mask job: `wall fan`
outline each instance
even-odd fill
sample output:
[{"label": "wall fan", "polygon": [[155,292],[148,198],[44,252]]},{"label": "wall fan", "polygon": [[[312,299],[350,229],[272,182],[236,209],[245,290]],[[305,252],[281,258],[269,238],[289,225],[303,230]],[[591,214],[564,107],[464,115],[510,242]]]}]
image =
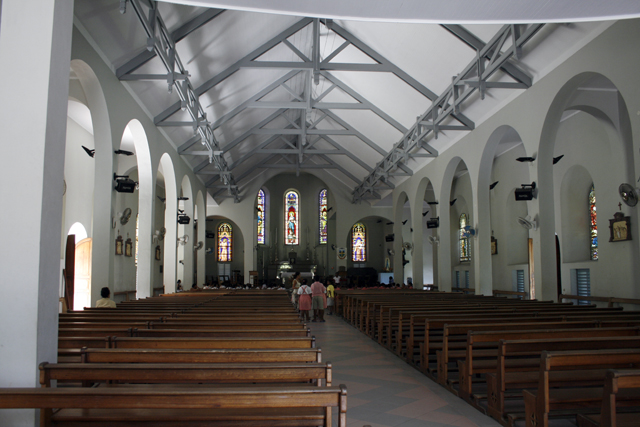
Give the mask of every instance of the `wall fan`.
[{"label": "wall fan", "polygon": [[395,255],[395,251],[393,249],[389,249],[388,248],[387,253],[389,256],[393,256]]},{"label": "wall fan", "polygon": [[214,248],[212,247],[210,247],[206,249],[206,254],[212,254],[214,252]]},{"label": "wall fan", "polygon": [[469,226],[465,226],[463,234],[464,239],[465,238],[473,237],[476,235],[476,231],[473,227]]},{"label": "wall fan", "polygon": [[404,242],[403,244],[403,248],[407,251],[411,251],[413,248],[413,244],[410,242]]},{"label": "wall fan", "polygon": [[518,217],[518,223],[524,228],[530,230],[537,230],[537,221],[529,216],[528,216],[524,218],[522,217]]},{"label": "wall fan", "polygon": [[203,241],[199,241],[197,245],[194,245],[194,250],[197,250],[195,251],[202,249],[202,248],[204,245]]},{"label": "wall fan", "polygon": [[158,241],[162,241],[163,240],[166,233],[166,228],[163,227],[161,230],[156,230],[153,236],[153,243],[158,243]]},{"label": "wall fan", "polygon": [[187,235],[185,235],[177,239],[179,244],[184,245],[189,242],[189,236]]},{"label": "wall fan", "polygon": [[439,244],[439,238],[436,236],[428,236],[428,239],[429,243],[434,244]]},{"label": "wall fan", "polygon": [[127,224],[130,219],[132,213],[131,208],[126,208],[123,212],[121,217],[120,218],[120,223],[123,225]]},{"label": "wall fan", "polygon": [[638,194],[640,193],[639,189],[634,188],[633,186],[627,183],[624,183],[619,186],[619,194],[623,202],[630,207],[634,207],[638,202]]}]

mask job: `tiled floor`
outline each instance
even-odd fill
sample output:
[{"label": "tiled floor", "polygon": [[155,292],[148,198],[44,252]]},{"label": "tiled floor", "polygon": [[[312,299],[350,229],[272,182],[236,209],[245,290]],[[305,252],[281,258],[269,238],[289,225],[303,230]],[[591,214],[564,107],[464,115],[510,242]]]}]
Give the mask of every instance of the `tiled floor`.
[{"label": "tiled floor", "polygon": [[346,384],[348,392],[347,426],[352,427],[360,427],[367,425],[374,427],[443,427],[447,426],[466,427],[500,427],[499,423],[476,410],[461,399],[456,397],[390,352],[336,316],[325,316],[326,323],[310,323],[312,332],[322,350],[323,362],[332,362],[333,374],[333,385]]}]

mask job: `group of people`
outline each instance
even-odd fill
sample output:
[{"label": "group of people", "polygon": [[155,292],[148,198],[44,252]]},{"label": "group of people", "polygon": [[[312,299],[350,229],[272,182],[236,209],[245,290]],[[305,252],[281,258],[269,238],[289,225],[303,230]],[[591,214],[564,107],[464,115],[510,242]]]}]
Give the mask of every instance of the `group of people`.
[{"label": "group of people", "polygon": [[313,317],[312,322],[325,322],[324,315],[326,309],[331,316],[335,300],[335,289],[332,283],[328,282],[326,287],[322,282],[321,277],[317,275],[313,277],[313,282],[309,287],[307,279],[301,278],[301,273],[297,272],[293,275],[292,282],[292,303],[298,307],[303,320],[310,321],[310,311],[313,310]]}]

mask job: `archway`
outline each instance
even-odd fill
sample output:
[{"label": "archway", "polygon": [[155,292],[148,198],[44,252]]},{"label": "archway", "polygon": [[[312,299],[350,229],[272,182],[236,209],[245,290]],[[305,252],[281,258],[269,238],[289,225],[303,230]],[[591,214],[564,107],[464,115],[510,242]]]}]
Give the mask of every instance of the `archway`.
[{"label": "archway", "polygon": [[[232,283],[241,285],[248,281],[241,277],[244,270],[245,239],[242,231],[236,222],[226,217],[214,215],[206,217],[206,234],[213,237],[207,238],[206,255],[206,268],[207,274],[206,281],[210,281],[216,286],[220,284],[227,279]],[[231,257],[230,262],[227,257],[223,262],[219,258],[219,240],[223,237],[220,233],[220,226],[225,223],[230,227],[231,235],[231,239],[230,243],[231,249],[230,253]],[[225,258],[230,252],[225,252]],[[242,278],[243,282],[239,282]]]},{"label": "archway", "polygon": [[163,235],[164,239],[160,243],[162,250],[162,265],[164,289],[166,293],[175,293],[177,277],[176,265],[177,249],[176,251],[178,197],[175,171],[172,159],[168,153],[164,153],[161,158],[158,169],[164,179],[165,196],[164,205],[164,223],[163,230],[159,230]]},{"label": "archway", "polygon": [[[616,206],[619,200],[618,187],[622,182],[635,183],[635,175],[630,120],[625,100],[614,84],[604,76],[593,73],[582,73],[569,80],[557,94],[550,106],[542,129],[537,166],[539,190],[538,199],[540,238],[536,253],[540,260],[536,265],[536,275],[542,283],[542,295],[537,297],[547,299],[556,298],[558,292],[555,255],[541,249],[554,247],[556,231],[564,228],[564,215],[561,200],[563,178],[574,179],[566,173],[575,166],[583,167],[592,179],[598,194],[598,206]],[[569,262],[575,254],[567,253],[570,257],[568,261],[564,259],[560,261],[562,289],[568,291],[572,270],[585,268],[590,270],[592,292],[596,295],[609,295],[612,289],[604,284],[614,280],[621,285],[615,288],[621,297],[637,297],[640,293],[633,284],[640,278],[638,245],[627,242],[611,244],[605,239],[599,239],[599,261],[579,261]],[[614,215],[615,208],[602,211],[598,219],[601,225]],[[622,204],[622,215],[633,215],[637,220],[637,213]],[[586,197],[582,206],[568,206],[564,211],[586,209]],[[566,252],[566,246],[563,242],[563,232],[559,232],[560,247]],[[637,239],[638,231],[632,229],[632,239]],[[600,231],[607,231],[606,227],[600,227]],[[574,170],[579,175],[587,175]]]},{"label": "archway", "polygon": [[424,285],[431,286],[437,285],[438,255],[439,242],[436,228],[428,228],[427,222],[438,217],[438,205],[435,204],[436,198],[432,182],[427,178],[423,178],[419,184],[416,194],[416,201],[422,201],[422,203],[416,202],[413,210],[414,246],[414,257],[417,261],[422,258],[422,268],[420,272],[414,269],[415,283],[417,283],[419,289],[423,289]]},{"label": "archway", "polygon": [[194,248],[196,244],[194,236],[194,203],[191,183],[188,176],[184,174],[180,189],[180,197],[178,203],[178,207],[179,217],[189,217],[189,223],[178,223],[178,236],[179,240],[177,252],[177,271],[178,279],[182,280],[183,286],[186,285],[185,289],[191,288],[192,284],[196,283],[194,275]]},{"label": "archway", "polygon": [[352,225],[344,245],[347,251],[346,258],[347,276],[354,278],[354,284],[360,286],[374,286],[377,281],[388,283],[391,276],[397,282],[392,268],[394,258],[403,257],[393,250],[393,242],[389,241],[394,229],[394,223],[388,218],[377,215],[373,215],[360,218]]},{"label": "archway", "polygon": [[206,209],[202,192],[198,191],[196,198],[196,205],[194,211],[194,221],[196,225],[195,236],[195,242],[194,267],[194,276],[199,286],[206,284],[206,257],[205,253],[206,233]]},{"label": "archway", "polygon": [[404,246],[405,240],[409,244],[410,234],[409,229],[411,225],[407,228],[407,224],[411,224],[410,217],[410,204],[408,196],[405,192],[401,192],[398,196],[394,204],[393,223],[393,232],[394,238],[393,251],[394,255],[393,260],[393,265],[394,279],[395,283],[406,283],[405,267],[407,259],[407,250]]},{"label": "archway", "polygon": [[[75,59],[71,61],[70,90],[70,97],[75,100],[79,100],[87,106],[90,112],[90,123],[93,139],[93,145],[86,148],[95,149],[94,159],[94,175],[93,179],[82,178],[93,185],[92,197],[84,200],[93,200],[91,219],[87,224],[91,224],[89,235],[92,239],[91,264],[92,277],[90,302],[100,299],[100,288],[113,284],[113,267],[114,263],[113,242],[115,238],[114,231],[111,226],[112,222],[112,206],[114,198],[113,183],[113,158],[114,142],[112,136],[109,112],[104,94],[100,83],[96,75],[88,64],[81,60]],[[85,152],[80,153],[86,157]]]},{"label": "archway", "polygon": [[450,241],[452,242],[450,256],[452,268],[453,287],[462,288],[475,288],[475,269],[472,261],[477,255],[474,250],[474,236],[465,233],[465,227],[476,228],[473,207],[473,191],[469,172],[464,161],[460,159],[453,175],[450,193],[446,199],[440,202],[449,205],[449,217],[450,229],[441,231],[448,233]]},{"label": "archway", "polygon": [[529,162],[520,162],[515,159],[529,157],[519,134],[513,127],[503,125],[493,131],[484,149],[479,170],[476,204],[477,208],[477,222],[479,231],[476,241],[475,251],[479,256],[473,261],[479,276],[478,283],[484,294],[488,294],[494,289],[508,291],[529,291],[529,260],[528,247],[529,231],[518,223],[518,217],[526,218],[528,214],[528,203],[523,201],[515,201],[514,190],[523,184],[530,184]]}]

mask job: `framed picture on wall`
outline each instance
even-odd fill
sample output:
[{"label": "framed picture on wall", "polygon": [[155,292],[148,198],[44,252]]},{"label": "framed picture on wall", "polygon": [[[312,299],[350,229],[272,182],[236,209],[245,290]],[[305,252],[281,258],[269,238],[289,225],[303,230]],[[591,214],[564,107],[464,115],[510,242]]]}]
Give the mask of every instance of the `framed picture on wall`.
[{"label": "framed picture on wall", "polygon": [[632,240],[631,230],[630,228],[631,224],[629,216],[624,216],[624,213],[621,212],[617,212],[614,214],[614,218],[609,220],[610,224],[609,226],[610,230],[610,242],[614,242]]},{"label": "framed picture on wall", "polygon": [[118,235],[115,242],[115,255],[122,255],[123,253],[123,247],[124,243],[123,238],[121,235]]},{"label": "framed picture on wall", "polygon": [[128,238],[125,243],[125,256],[130,257],[132,257],[132,242],[131,238]]}]

